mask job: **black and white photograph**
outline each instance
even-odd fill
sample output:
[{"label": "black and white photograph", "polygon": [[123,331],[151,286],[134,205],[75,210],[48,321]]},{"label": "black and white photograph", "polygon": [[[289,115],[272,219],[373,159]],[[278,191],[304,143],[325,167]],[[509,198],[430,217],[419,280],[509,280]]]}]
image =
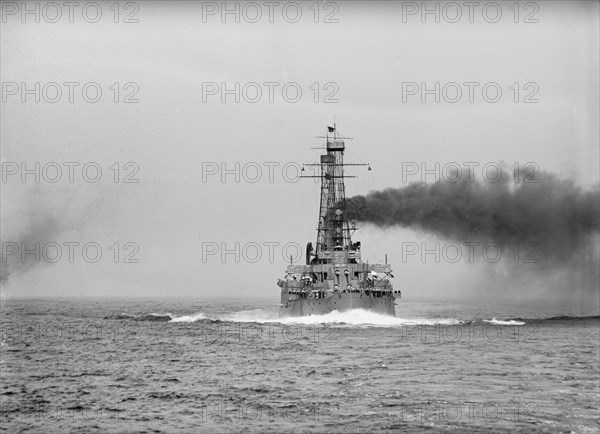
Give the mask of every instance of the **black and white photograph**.
[{"label": "black and white photograph", "polygon": [[0,432],[12,433],[600,433],[600,0],[356,1],[0,0],[0,323]]}]

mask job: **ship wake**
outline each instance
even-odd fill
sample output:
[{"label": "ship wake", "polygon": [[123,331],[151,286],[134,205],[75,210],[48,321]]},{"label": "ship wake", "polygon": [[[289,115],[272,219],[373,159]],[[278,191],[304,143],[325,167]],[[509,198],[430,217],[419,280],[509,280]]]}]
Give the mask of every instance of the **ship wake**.
[{"label": "ship wake", "polygon": [[185,322],[189,323],[201,320],[223,321],[266,324],[272,323],[283,324],[301,324],[305,325],[326,324],[335,324],[341,326],[347,326],[354,327],[358,326],[371,327],[400,327],[407,324],[457,324],[462,321],[452,318],[402,318],[379,314],[374,312],[362,309],[355,309],[342,312],[334,311],[321,315],[314,315],[299,317],[295,317],[279,318],[277,312],[268,311],[260,309],[248,310],[210,317],[201,312],[195,314],[172,318],[171,322]]},{"label": "ship wake", "polygon": [[522,317],[518,316],[501,318],[480,316],[459,318],[451,317],[393,317],[362,309],[355,309],[342,312],[336,311],[327,314],[296,317],[279,318],[276,311],[265,309],[253,309],[233,312],[221,313],[212,313],[198,312],[179,316],[169,313],[156,313],[133,315],[128,313],[114,314],[104,317],[104,319],[117,320],[140,321],[193,324],[197,322],[202,323],[233,323],[302,325],[333,324],[340,327],[359,328],[381,327],[390,328],[418,325],[478,325],[501,326],[522,326],[527,324],[552,323],[571,323],[575,321],[600,321],[600,315],[580,316]]}]

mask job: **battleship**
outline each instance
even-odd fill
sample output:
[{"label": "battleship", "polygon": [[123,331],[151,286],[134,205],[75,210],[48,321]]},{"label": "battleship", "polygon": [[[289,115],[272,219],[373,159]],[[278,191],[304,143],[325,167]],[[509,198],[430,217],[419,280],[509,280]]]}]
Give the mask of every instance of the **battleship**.
[{"label": "battleship", "polygon": [[325,140],[326,153],[320,156],[320,162],[303,166],[317,166],[319,175],[300,177],[307,178],[320,178],[320,206],[316,245],[309,242],[306,248],[305,264],[294,264],[291,259],[284,278],[276,282],[281,289],[280,317],[294,317],[326,314],[335,311],[341,312],[353,309],[362,309],[395,317],[395,300],[400,297],[400,290],[394,290],[390,278],[394,277],[386,255],[385,264],[370,264],[361,260],[361,241],[353,242],[351,237],[357,229],[355,221],[346,219],[346,203],[344,179],[353,177],[344,174],[344,166],[365,166],[369,164],[344,164],[345,141],[351,138],[338,136],[335,123],[333,127],[327,127],[327,135],[319,137]]}]

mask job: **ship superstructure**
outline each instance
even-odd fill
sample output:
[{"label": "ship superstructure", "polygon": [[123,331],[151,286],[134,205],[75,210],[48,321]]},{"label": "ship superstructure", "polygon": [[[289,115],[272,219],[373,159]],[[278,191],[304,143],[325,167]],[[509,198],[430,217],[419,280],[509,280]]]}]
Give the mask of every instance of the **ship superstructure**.
[{"label": "ship superstructure", "polygon": [[[344,164],[345,141],[349,138],[338,137],[335,125],[328,128],[328,134],[322,137],[326,142],[326,153],[320,156],[320,162],[304,166],[318,166],[320,182],[320,208],[316,244],[307,243],[305,264],[290,264],[287,269],[285,279],[278,279],[278,285],[281,289],[281,299],[280,316],[303,316],[355,309],[364,309],[395,316],[395,300],[400,291],[394,291],[389,279],[393,277],[390,265],[386,264],[369,264],[361,261],[361,242],[352,242],[352,236],[356,230],[356,224],[346,218],[345,178],[350,178],[344,172],[344,166],[355,166],[364,164]],[[302,176],[308,178],[314,176]]]}]

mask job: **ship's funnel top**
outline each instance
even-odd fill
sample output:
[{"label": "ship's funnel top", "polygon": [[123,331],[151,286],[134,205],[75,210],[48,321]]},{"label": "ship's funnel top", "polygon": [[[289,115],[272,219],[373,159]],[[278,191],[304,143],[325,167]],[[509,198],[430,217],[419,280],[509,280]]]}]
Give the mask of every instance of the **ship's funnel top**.
[{"label": "ship's funnel top", "polygon": [[345,148],[345,142],[343,141],[338,140],[335,140],[331,141],[327,141],[327,151],[343,151]]}]

